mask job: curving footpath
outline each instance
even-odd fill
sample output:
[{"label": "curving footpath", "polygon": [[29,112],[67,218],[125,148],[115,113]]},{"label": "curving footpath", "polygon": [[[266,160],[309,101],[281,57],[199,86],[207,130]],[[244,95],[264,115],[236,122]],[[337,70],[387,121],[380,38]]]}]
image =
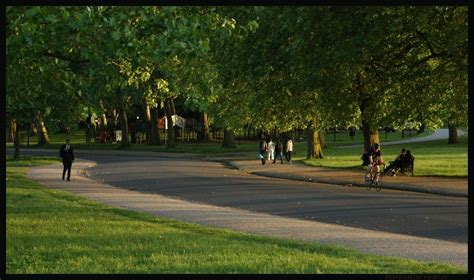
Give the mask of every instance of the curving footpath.
[{"label": "curving footpath", "polygon": [[455,264],[467,268],[468,244],[383,232],[361,229],[318,222],[287,218],[244,210],[210,205],[154,194],[148,194],[115,187],[89,179],[87,175],[87,168],[94,166],[94,162],[78,159],[75,164],[74,175],[71,182],[65,182],[58,179],[61,171],[60,164],[31,168],[28,173],[29,177],[51,188],[66,191],[113,206],[152,214],[207,226],[227,228],[243,232],[261,235],[330,244],[336,244],[354,248],[368,253],[409,258],[424,261],[439,261]]},{"label": "curving footpath", "polygon": [[[446,129],[442,128],[444,129],[439,129],[434,132],[433,134],[423,137],[412,138],[403,140],[391,141],[385,142],[381,140],[381,146],[391,145],[404,144],[413,143],[424,142],[447,139],[449,138],[449,129]],[[355,148],[359,147],[362,148],[364,144],[358,144],[354,145],[350,145],[340,146],[337,148]],[[463,135],[467,133],[461,130],[458,130],[458,136],[462,136]]]}]

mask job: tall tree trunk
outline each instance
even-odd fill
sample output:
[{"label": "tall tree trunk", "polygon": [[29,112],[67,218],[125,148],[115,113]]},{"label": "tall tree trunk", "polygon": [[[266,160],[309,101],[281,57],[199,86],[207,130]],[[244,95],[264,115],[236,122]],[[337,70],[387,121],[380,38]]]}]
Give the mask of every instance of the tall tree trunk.
[{"label": "tall tree trunk", "polygon": [[108,124],[106,114],[104,114],[106,113],[102,114],[101,118],[102,120],[102,122],[101,122],[103,126],[103,130],[107,130]]},{"label": "tall tree trunk", "polygon": [[459,139],[457,131],[457,128],[455,124],[450,122],[448,124],[449,136],[448,140],[448,144],[455,144],[459,143]]},{"label": "tall tree trunk", "polygon": [[27,132],[27,148],[29,148],[30,138],[31,127],[31,123],[30,121],[29,126]]},{"label": "tall tree trunk", "polygon": [[325,137],[325,135],[324,130],[320,130],[319,132],[319,136],[321,147],[324,148],[322,149],[327,148]]},{"label": "tall tree trunk", "polygon": [[87,123],[85,129],[85,143],[88,144],[90,143],[91,133],[91,127],[89,123]]},{"label": "tall tree trunk", "polygon": [[99,102],[102,112],[104,112],[100,117],[99,128],[100,131],[106,131],[107,129],[107,119],[106,117],[105,110],[102,99]]},{"label": "tall tree trunk", "polygon": [[127,113],[125,109],[123,108],[121,108],[120,112],[121,120],[120,124],[121,128],[122,138],[120,147],[123,148],[129,147],[130,145],[130,143],[128,135],[129,135],[128,128],[128,124]]},{"label": "tall tree trunk", "polygon": [[147,120],[146,133],[147,144],[152,145],[161,145],[160,136],[159,138],[158,121],[159,123],[158,114],[158,107],[154,108],[150,108],[150,106],[147,101],[146,104],[146,116]]},{"label": "tall tree trunk", "polygon": [[116,130],[119,124],[120,113],[116,110],[118,109],[114,109],[113,112],[113,120],[114,124],[113,125]]},{"label": "tall tree trunk", "polygon": [[234,133],[233,131],[226,129],[224,129],[224,135],[222,147],[231,148],[236,148]]},{"label": "tall tree trunk", "polygon": [[173,104],[169,98],[165,100],[165,106],[167,122],[167,148],[174,148],[176,147],[175,142],[174,128],[172,119],[172,115],[174,114],[174,112]]},{"label": "tall tree trunk", "polygon": [[42,148],[43,144],[50,144],[50,142],[47,130],[45,126],[41,116],[39,112],[37,114],[36,122],[36,126],[38,129],[38,143]]},{"label": "tall tree trunk", "polygon": [[90,138],[94,135],[92,131],[93,127],[93,126],[91,122],[92,115],[91,117],[90,113],[86,119],[86,127],[85,129],[86,139],[85,139],[87,144],[91,143],[90,142]]},{"label": "tall tree trunk", "polygon": [[366,111],[368,105],[369,99],[370,98],[362,98],[361,86],[359,84],[358,88],[359,92],[359,107],[360,113],[362,117],[362,134],[364,137],[364,150],[368,151],[370,147],[373,143],[379,143],[378,134],[378,130],[373,130],[370,125],[369,118]]},{"label": "tall tree trunk", "polygon": [[96,117],[97,117],[95,113],[91,114],[87,121],[90,123],[90,129],[91,137],[94,138],[94,142],[98,131],[98,128],[95,121]]},{"label": "tall tree trunk", "polygon": [[41,128],[41,132],[43,136],[44,142],[46,144],[50,144],[50,140],[49,138],[47,129],[43,121],[41,121],[40,124]]},{"label": "tall tree trunk", "polygon": [[15,120],[16,119],[12,119],[12,120],[9,121],[11,122],[7,122],[8,128],[7,126],[7,131],[6,142],[13,142],[14,140],[14,136],[13,123]]},{"label": "tall tree trunk", "polygon": [[316,120],[312,120],[307,129],[307,159],[319,159],[324,158],[322,150],[322,145],[321,134],[318,128],[317,124],[317,120],[315,119]]},{"label": "tall tree trunk", "polygon": [[85,130],[86,138],[85,141],[86,139],[85,143],[87,144],[90,144],[91,143],[90,138],[91,140],[91,127],[86,127]]},{"label": "tall tree trunk", "polygon": [[35,120],[35,127],[37,128],[37,132],[38,140],[37,144],[41,146],[42,147],[44,143],[43,134],[41,133],[41,129],[38,128],[40,128],[39,121],[37,120]]},{"label": "tall tree trunk", "polygon": [[11,130],[13,134],[14,150],[14,154],[13,159],[15,160],[19,160],[20,158],[20,145],[19,128],[17,124],[16,119],[13,119],[10,124],[11,126]]},{"label": "tall tree trunk", "polygon": [[161,145],[161,142],[159,128],[158,126],[159,122],[159,117],[158,106],[151,111],[151,139],[150,144],[155,145]]},{"label": "tall tree trunk", "polygon": [[380,143],[379,133],[377,128],[372,127],[367,119],[366,104],[367,100],[369,99],[366,99],[359,103],[359,108],[361,112],[362,120],[362,129],[364,140],[364,149],[367,151],[373,143]]},{"label": "tall tree trunk", "polygon": [[145,128],[146,138],[146,142],[147,144],[151,144],[152,140],[151,138],[152,134],[152,124],[153,122],[151,114],[151,110],[149,105],[147,101],[145,99],[146,107],[146,120],[145,124],[146,124]]},{"label": "tall tree trunk", "polygon": [[364,137],[364,146],[365,150],[368,150],[372,144],[376,143],[380,143],[379,133],[377,129],[376,128],[372,128],[368,122],[364,121],[362,121],[362,129]]},{"label": "tall tree trunk", "polygon": [[208,141],[211,139],[209,130],[209,126],[208,117],[206,112],[202,112],[201,117],[201,123],[202,127],[200,132],[198,134],[199,140]]},{"label": "tall tree trunk", "polygon": [[38,131],[35,121],[32,121],[31,124],[32,131],[34,136],[37,136],[38,135]]},{"label": "tall tree trunk", "polygon": [[367,115],[367,109],[370,105],[371,97],[364,95],[364,91],[362,81],[362,74],[360,71],[356,76],[356,84],[355,89],[358,94],[358,103],[359,109],[361,113],[362,123],[362,129],[364,140],[364,150],[368,150],[373,143],[380,143],[378,129],[371,126]]}]

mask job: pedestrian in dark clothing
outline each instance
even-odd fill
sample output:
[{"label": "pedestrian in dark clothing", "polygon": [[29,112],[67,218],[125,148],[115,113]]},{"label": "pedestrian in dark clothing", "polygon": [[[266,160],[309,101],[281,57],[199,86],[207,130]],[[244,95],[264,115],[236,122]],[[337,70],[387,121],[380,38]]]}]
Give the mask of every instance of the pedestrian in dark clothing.
[{"label": "pedestrian in dark clothing", "polygon": [[354,135],[355,137],[355,128],[354,127],[350,127],[349,130],[349,134],[352,142]]},{"label": "pedestrian in dark clothing", "polygon": [[60,157],[62,158],[63,162],[63,167],[62,180],[64,180],[65,178],[66,169],[68,171],[67,176],[67,181],[70,181],[70,178],[72,163],[74,160],[73,148],[70,143],[70,139],[67,139],[65,144],[61,146],[60,151]]},{"label": "pedestrian in dark clothing", "polygon": [[279,138],[278,138],[276,142],[275,149],[275,156],[273,162],[274,164],[279,157],[280,160],[282,165],[283,163],[283,148],[284,150],[283,144]]},{"label": "pedestrian in dark clothing", "polygon": [[405,156],[404,157],[401,163],[401,172],[404,173],[405,173],[406,169],[410,168],[409,167],[412,163],[414,159],[414,156],[412,155],[410,150],[406,150]]},{"label": "pedestrian in dark clothing", "polygon": [[265,156],[268,149],[268,145],[266,141],[262,138],[259,143],[259,158],[261,159],[262,163],[262,165],[265,165],[266,161],[266,160]]}]

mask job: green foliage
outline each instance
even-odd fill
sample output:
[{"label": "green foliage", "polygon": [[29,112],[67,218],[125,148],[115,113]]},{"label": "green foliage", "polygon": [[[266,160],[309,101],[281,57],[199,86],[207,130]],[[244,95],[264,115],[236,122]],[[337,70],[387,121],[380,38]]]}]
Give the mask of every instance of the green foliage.
[{"label": "green foliage", "polygon": [[187,109],[207,112],[216,126],[236,131],[247,125],[268,131],[276,127],[280,131],[307,127],[310,121],[317,120],[319,128],[357,126],[364,120],[372,127],[388,125],[403,129],[407,121],[434,129],[447,123],[467,126],[467,6],[403,6],[371,7],[318,6],[282,7],[140,6],[86,6],[68,7],[12,6],[7,8],[7,117],[29,122],[39,111],[49,126],[62,124],[70,126],[90,113],[129,108],[146,100],[153,108],[166,98],[183,100]]}]

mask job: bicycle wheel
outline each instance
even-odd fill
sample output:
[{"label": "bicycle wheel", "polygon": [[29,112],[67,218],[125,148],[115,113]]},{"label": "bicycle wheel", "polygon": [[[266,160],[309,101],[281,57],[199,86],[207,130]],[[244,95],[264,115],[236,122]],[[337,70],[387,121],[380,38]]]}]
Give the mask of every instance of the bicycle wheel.
[{"label": "bicycle wheel", "polygon": [[379,174],[378,179],[379,180],[375,182],[375,190],[378,192],[380,192],[382,187],[383,179],[383,175],[381,174]]},{"label": "bicycle wheel", "polygon": [[370,190],[373,184],[373,177],[372,173],[369,173],[369,177],[366,177],[365,179],[365,183],[367,190]]}]

